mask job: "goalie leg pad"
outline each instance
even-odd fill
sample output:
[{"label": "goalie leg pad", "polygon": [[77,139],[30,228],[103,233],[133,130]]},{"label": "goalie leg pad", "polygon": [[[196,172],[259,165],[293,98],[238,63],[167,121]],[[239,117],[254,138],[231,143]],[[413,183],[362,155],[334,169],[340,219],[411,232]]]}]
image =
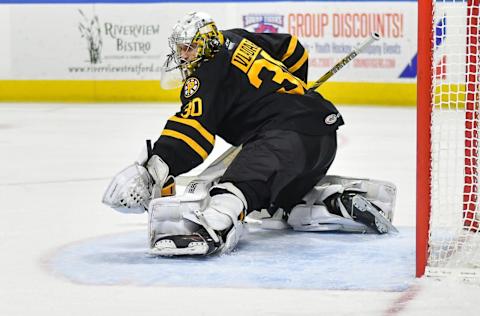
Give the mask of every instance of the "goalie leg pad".
[{"label": "goalie leg pad", "polygon": [[207,194],[208,186],[205,182],[197,181],[193,186],[187,186],[186,193],[181,196],[156,199],[151,201],[149,211],[150,249],[152,254],[166,256],[191,255],[208,255],[214,253],[220,254],[229,252],[234,249],[240,238],[243,230],[241,218],[245,208],[245,201],[230,191],[236,191],[227,184],[215,186],[215,188],[225,190],[225,193],[215,195],[211,197]]},{"label": "goalie leg pad", "polygon": [[292,226],[294,230],[307,231],[337,231],[371,233],[397,232],[396,228],[391,224],[396,190],[394,185],[390,183],[376,180],[347,178],[334,176],[327,176],[304,197],[305,204],[295,206],[289,215],[288,224]]},{"label": "goalie leg pad", "polygon": [[188,219],[189,215],[200,209],[204,208],[209,199],[208,190],[211,185],[208,181],[192,181],[187,187],[183,195],[160,198],[152,200],[149,206],[149,227],[150,253],[154,255],[168,256],[191,255],[204,255],[212,252],[215,248],[211,239],[200,224]]},{"label": "goalie leg pad", "polygon": [[386,218],[391,222],[393,221],[396,196],[396,187],[392,182],[371,179],[353,178],[344,177],[332,175],[328,175],[321,180],[315,187],[320,187],[334,185],[341,185],[346,190],[362,192],[362,195],[373,205],[378,209],[381,209]]},{"label": "goalie leg pad", "polygon": [[330,213],[325,205],[297,205],[292,210],[288,218],[288,223],[295,231],[317,231],[321,232],[326,231],[339,231],[357,233],[365,233],[370,232],[369,228],[363,224],[355,221],[352,219]]}]

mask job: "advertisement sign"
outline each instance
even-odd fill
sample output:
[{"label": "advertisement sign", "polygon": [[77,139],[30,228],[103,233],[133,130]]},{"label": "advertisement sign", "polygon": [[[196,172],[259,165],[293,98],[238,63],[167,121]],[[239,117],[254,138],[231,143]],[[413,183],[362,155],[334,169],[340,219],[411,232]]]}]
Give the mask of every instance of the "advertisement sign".
[{"label": "advertisement sign", "polygon": [[300,10],[290,8],[276,11],[248,10],[239,7],[242,26],[250,31],[285,32],[296,35],[309,52],[309,77],[311,81],[319,77],[333,66],[373,32],[377,32],[381,39],[373,44],[352,61],[348,69],[340,72],[331,80],[340,81],[370,81],[389,82],[401,80],[415,80],[416,72],[408,72],[416,55],[416,31],[417,27],[416,14],[416,3],[408,2],[390,2],[386,3],[370,2],[363,2],[355,4],[342,2],[322,2],[322,4],[316,3],[307,3],[301,6]]},{"label": "advertisement sign", "polygon": [[160,9],[153,10],[147,5],[85,5],[74,4],[70,5],[38,5],[11,7],[12,33],[22,35],[12,43],[12,68],[17,79],[136,79],[159,79],[160,57],[165,54],[165,44],[166,24],[162,22],[162,14]]},{"label": "advertisement sign", "polygon": [[378,32],[381,38],[330,80],[336,81],[355,82],[414,82],[416,70],[413,66],[416,56],[416,2],[321,2],[297,3],[279,2],[272,6],[272,2],[190,3],[84,4],[80,3],[64,4],[40,4],[3,6],[0,10],[2,40],[15,34],[15,40],[7,41],[11,47],[1,46],[0,79],[32,80],[159,80],[161,67],[165,56],[169,53],[168,37],[175,22],[187,12],[194,10],[209,12],[216,21],[220,29],[243,28],[256,32],[287,32],[296,35],[309,52],[309,79],[314,81],[373,32]]}]

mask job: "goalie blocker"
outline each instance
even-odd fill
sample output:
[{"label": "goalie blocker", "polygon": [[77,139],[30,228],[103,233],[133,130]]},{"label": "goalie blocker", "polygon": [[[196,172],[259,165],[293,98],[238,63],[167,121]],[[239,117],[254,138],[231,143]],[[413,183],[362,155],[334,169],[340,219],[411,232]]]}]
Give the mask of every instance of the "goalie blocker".
[{"label": "goalie blocker", "polygon": [[[151,254],[166,256],[189,255],[204,255],[229,252],[235,247],[243,231],[243,210],[237,214],[228,214],[234,225],[228,225],[231,229],[219,230],[212,226],[204,217],[208,212],[201,212],[205,207],[214,205],[217,210],[236,209],[244,209],[242,198],[230,193],[236,190],[227,184],[212,186],[219,178],[210,181],[204,180],[194,180],[187,186],[183,195],[154,199],[149,205],[149,228],[150,248]],[[265,228],[291,228],[298,231],[308,231],[313,232],[334,231],[356,233],[379,233],[398,232],[392,224],[395,203],[396,189],[392,183],[383,181],[332,176],[325,176],[304,198],[303,203],[297,205],[287,214],[281,208],[270,218],[262,220],[261,225]],[[220,188],[231,190],[226,194],[209,195],[209,190]]]}]

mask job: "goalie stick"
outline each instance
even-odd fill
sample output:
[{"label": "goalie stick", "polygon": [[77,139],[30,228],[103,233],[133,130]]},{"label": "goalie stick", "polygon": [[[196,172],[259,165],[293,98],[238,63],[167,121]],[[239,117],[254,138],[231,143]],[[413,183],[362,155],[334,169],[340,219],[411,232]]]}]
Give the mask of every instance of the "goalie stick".
[{"label": "goalie stick", "polygon": [[380,39],[380,35],[376,32],[373,32],[367,39],[354,49],[347,55],[343,58],[321,77],[316,81],[312,85],[308,90],[310,91],[315,90],[319,87],[357,56],[357,55],[374,42]]},{"label": "goalie stick", "polygon": [[[175,179],[178,185],[186,185],[195,179],[212,180],[222,175],[231,162],[242,148],[233,146],[228,149],[205,169],[205,170],[196,176],[180,176]],[[368,38],[355,48],[347,55],[339,61],[328,71],[324,75],[314,82],[310,88],[306,91],[313,91],[318,88],[352,60],[366,48],[376,41],[380,39],[380,35],[374,31]]]}]

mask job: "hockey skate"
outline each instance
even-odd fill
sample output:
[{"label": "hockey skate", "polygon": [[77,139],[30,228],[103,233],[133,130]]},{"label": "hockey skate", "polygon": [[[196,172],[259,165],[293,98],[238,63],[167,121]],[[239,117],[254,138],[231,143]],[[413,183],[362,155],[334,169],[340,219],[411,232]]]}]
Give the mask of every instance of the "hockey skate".
[{"label": "hockey skate", "polygon": [[158,239],[150,249],[150,254],[154,255],[165,256],[197,255],[207,255],[215,251],[216,248],[214,240],[209,236],[207,232],[202,229],[195,234],[191,235],[182,235],[170,236]]},{"label": "hockey skate", "polygon": [[353,196],[352,201],[351,214],[352,218],[361,223],[376,231],[378,234],[382,234],[390,232],[394,232],[398,233],[398,231],[385,216],[382,212],[378,210],[364,197],[358,194]]}]

